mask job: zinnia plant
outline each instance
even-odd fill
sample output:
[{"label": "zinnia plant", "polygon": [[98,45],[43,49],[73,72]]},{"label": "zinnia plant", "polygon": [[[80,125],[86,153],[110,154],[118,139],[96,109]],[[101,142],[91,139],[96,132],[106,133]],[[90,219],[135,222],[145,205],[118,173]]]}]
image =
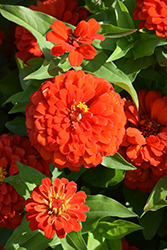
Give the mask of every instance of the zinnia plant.
[{"label": "zinnia plant", "polygon": [[124,128],[126,120],[123,107],[124,101],[114,90],[112,86],[105,79],[99,78],[89,74],[86,74],[82,71],[68,71],[66,73],[44,82],[39,89],[30,96],[30,103],[26,108],[26,121],[27,131],[31,142],[40,153],[44,159],[55,164],[55,167],[62,168],[67,167],[71,170],[79,170],[82,165],[87,168],[94,167],[101,163],[104,156],[114,155],[118,149],[124,135]]},{"label": "zinnia plant", "polygon": [[81,191],[76,192],[76,183],[72,181],[70,183],[66,178],[58,179],[59,178],[54,179],[52,184],[50,178],[46,178],[42,180],[42,184],[38,186],[32,191],[31,196],[25,203],[25,207],[27,212],[26,217],[27,220],[30,221],[29,227],[30,227],[32,231],[39,229],[44,231],[47,238],[53,238],[55,232],[59,238],[64,238],[66,233],[73,231],[77,231],[78,232],[81,228],[79,221],[86,221],[86,216],[84,212],[89,212],[89,207],[83,203],[85,202],[86,196],[85,192]]},{"label": "zinnia plant", "polygon": [[93,39],[97,39],[102,41],[106,38],[104,36],[100,34],[96,34],[99,29],[100,29],[100,25],[94,18],[88,20],[88,22],[84,21],[84,20],[79,22],[74,32],[61,21],[54,21],[51,26],[51,27],[53,31],[49,31],[46,36],[47,40],[57,44],[53,46],[51,50],[51,54],[56,57],[61,55],[65,53],[66,52],[70,52],[68,58],[71,65],[72,66],[80,66],[84,58],[85,59],[93,59],[97,53],[95,49],[92,45]]}]

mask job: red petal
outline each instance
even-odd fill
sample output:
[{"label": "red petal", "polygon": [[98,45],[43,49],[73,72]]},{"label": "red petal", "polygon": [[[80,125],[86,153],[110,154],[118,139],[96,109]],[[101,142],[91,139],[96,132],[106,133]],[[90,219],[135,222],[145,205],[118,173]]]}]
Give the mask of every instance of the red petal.
[{"label": "red petal", "polygon": [[57,57],[65,53],[66,51],[62,49],[62,45],[57,44],[56,46],[55,44],[53,48],[52,46],[51,53],[52,55]]},{"label": "red petal", "polygon": [[81,53],[76,51],[77,50],[72,50],[74,51],[71,51],[68,57],[69,61],[72,67],[73,66],[79,67],[81,64],[84,58],[84,57]]},{"label": "red petal", "polygon": [[74,34],[75,36],[79,36],[83,37],[86,36],[89,29],[89,25],[88,22],[87,22],[83,20],[81,21],[77,24],[76,30],[75,28]]}]

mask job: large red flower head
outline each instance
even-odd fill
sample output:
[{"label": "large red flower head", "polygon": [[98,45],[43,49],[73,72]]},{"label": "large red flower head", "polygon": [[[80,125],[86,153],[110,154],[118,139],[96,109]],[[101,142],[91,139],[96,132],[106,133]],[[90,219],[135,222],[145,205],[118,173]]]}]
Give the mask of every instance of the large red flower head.
[{"label": "large red flower head", "polygon": [[34,189],[31,194],[31,198],[27,199],[25,203],[25,207],[28,212],[26,215],[26,220],[31,221],[29,225],[32,231],[39,229],[45,232],[45,237],[49,238],[53,238],[55,232],[59,238],[64,238],[66,233],[73,231],[79,231],[81,228],[79,221],[86,221],[86,216],[84,212],[89,212],[89,207],[83,203],[85,202],[86,196],[85,192],[81,191],[76,193],[77,186],[75,182],[71,181],[70,183],[66,178],[59,179],[55,178],[52,185],[50,178],[46,178],[42,180],[42,184]]},{"label": "large red flower head", "polygon": [[15,161],[18,161],[25,165],[31,166],[46,175],[50,176],[49,166],[39,155],[35,149],[33,149],[28,139],[18,135],[14,135],[4,134],[0,136],[0,227],[15,228],[20,224],[23,216],[23,208],[24,198],[18,194],[13,186],[8,183],[4,182],[3,179],[8,176],[12,176],[19,173],[18,168]]},{"label": "large red flower head", "polygon": [[120,148],[120,153],[129,161],[137,167],[137,169],[132,171],[127,171],[125,177],[125,183],[128,187],[133,188],[138,187],[141,191],[146,192],[150,192],[157,181],[163,176],[167,174],[167,109],[167,96],[162,97],[159,91],[151,91],[147,92],[144,90],[138,91],[139,103],[139,113],[134,104],[130,101],[125,101],[125,113],[127,118],[126,131],[125,136]]},{"label": "large red flower head", "polygon": [[[75,0],[41,0],[43,1],[37,0],[36,5],[30,5],[29,8],[35,11],[37,11],[45,13],[63,21],[74,25],[78,23],[81,20],[87,19],[89,15],[89,12],[83,7],[78,7],[78,2]],[[16,37],[15,43],[19,51],[14,55],[25,62],[27,62],[26,61],[35,57],[42,57],[43,55],[42,51],[40,49],[36,39],[29,31],[24,28],[20,26],[17,26],[15,32],[15,39]]]},{"label": "large red flower head", "polygon": [[134,19],[142,20],[141,21],[139,25],[139,29],[141,29],[145,28],[149,30],[155,30],[157,36],[163,37],[167,36],[167,1],[165,0],[136,0],[137,4],[133,11],[133,15]]},{"label": "large red flower head", "polygon": [[67,167],[71,170],[79,170],[81,165],[87,168],[93,167],[102,162],[102,157],[112,155],[117,151],[124,135],[124,127],[126,120],[123,108],[124,103],[119,94],[115,93],[113,87],[105,79],[96,77],[90,74],[86,74],[82,71],[69,71],[64,74],[56,76],[50,80],[44,82],[40,88],[30,96],[30,103],[26,108],[26,121],[27,131],[31,142],[45,160],[51,161],[59,168]]},{"label": "large red flower head", "polygon": [[1,45],[3,40],[5,39],[5,35],[4,31],[0,30],[0,45]]},{"label": "large red flower head", "polygon": [[46,36],[47,40],[52,42],[57,43],[51,50],[51,54],[54,56],[59,56],[65,53],[66,52],[70,52],[68,57],[70,62],[71,66],[80,66],[84,58],[87,59],[92,59],[96,56],[96,51],[92,45],[93,39],[97,39],[102,41],[106,38],[104,36],[100,34],[96,34],[96,32],[100,29],[100,25],[94,18],[88,20],[88,22],[84,21],[85,20],[80,21],[76,28],[74,32],[62,22],[57,20],[52,23],[51,27],[54,31],[49,31]]}]

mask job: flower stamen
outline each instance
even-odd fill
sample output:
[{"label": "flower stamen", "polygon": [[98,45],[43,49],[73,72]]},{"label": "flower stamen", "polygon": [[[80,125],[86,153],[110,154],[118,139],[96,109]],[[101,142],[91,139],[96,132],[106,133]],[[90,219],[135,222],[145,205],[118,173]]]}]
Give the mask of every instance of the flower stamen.
[{"label": "flower stamen", "polygon": [[6,170],[2,167],[0,165],[0,186],[3,182],[3,177],[4,179],[7,174]]}]

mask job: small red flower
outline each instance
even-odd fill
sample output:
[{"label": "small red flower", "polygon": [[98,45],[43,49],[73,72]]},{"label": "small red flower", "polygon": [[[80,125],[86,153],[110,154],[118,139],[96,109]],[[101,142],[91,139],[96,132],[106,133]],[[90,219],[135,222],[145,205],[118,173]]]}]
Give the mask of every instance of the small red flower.
[{"label": "small red flower", "polygon": [[87,216],[83,213],[89,211],[89,207],[83,203],[85,202],[86,196],[85,192],[81,191],[76,193],[77,186],[75,182],[71,181],[70,183],[66,178],[59,179],[55,178],[52,185],[50,178],[46,178],[42,180],[42,184],[38,186],[33,190],[31,194],[31,198],[27,199],[25,203],[25,207],[27,212],[26,217],[27,221],[31,221],[29,226],[32,231],[39,229],[45,232],[45,237],[49,238],[53,238],[55,232],[59,238],[64,238],[66,233],[73,231],[77,231],[78,232],[81,228],[79,221],[85,221]]},{"label": "small red flower", "polygon": [[139,29],[141,29],[145,28],[148,30],[154,30],[156,31],[156,35],[162,37],[166,37],[167,35],[167,5],[166,1],[158,0],[136,0],[137,4],[133,11],[133,15],[134,19],[142,20],[141,21],[139,25]]},{"label": "small red flower", "polygon": [[104,79],[85,73],[81,71],[69,71],[64,74],[55,77],[43,83],[39,89],[30,96],[30,103],[26,108],[26,121],[27,131],[31,142],[45,160],[52,161],[56,167],[61,168],[68,167],[69,169],[78,171],[82,165],[87,168],[94,167],[101,163],[103,156],[113,155],[118,149],[124,134],[124,126],[126,122],[125,116],[123,108],[124,102],[109,83]]},{"label": "small red flower", "polygon": [[6,37],[4,31],[0,30],[0,44],[1,46],[2,42],[5,38]]},{"label": "small red flower", "polygon": [[93,59],[97,53],[93,46],[91,44],[95,38],[102,41],[106,38],[104,36],[100,34],[96,34],[96,33],[100,28],[100,24],[93,18],[88,20],[88,22],[84,21],[85,20],[80,21],[76,28],[74,32],[62,22],[57,20],[52,23],[51,27],[54,31],[49,31],[46,36],[47,40],[57,44],[51,49],[51,54],[54,56],[59,56],[65,53],[66,52],[70,52],[68,57],[70,62],[71,66],[80,66],[84,58],[87,59]]},{"label": "small red flower", "polygon": [[162,97],[159,91],[151,91],[147,92],[144,90],[138,91],[139,103],[139,113],[134,104],[130,101],[125,101],[125,113],[127,118],[126,131],[123,142],[121,145],[119,153],[129,161],[137,167],[137,169],[132,171],[127,171],[125,177],[125,183],[128,187],[133,188],[137,187],[143,192],[150,192],[158,180],[163,176],[167,174],[167,118],[166,114],[167,110],[167,96]]},{"label": "small red flower", "polygon": [[[41,1],[37,0],[36,5],[30,5],[29,8],[35,11],[43,12],[63,21],[74,25],[80,21],[81,20],[88,18],[89,14],[89,12],[83,7],[78,7],[78,2],[75,0],[43,0]],[[17,26],[15,32],[15,43],[17,47],[18,51],[15,55],[15,57],[17,57],[23,61],[24,62],[26,62],[31,59],[37,57],[43,57],[43,53],[40,49],[36,39],[29,31],[24,28],[20,26]]]},{"label": "small red flower", "polygon": [[3,178],[17,174],[19,174],[18,168],[15,161],[18,161],[25,165],[30,166],[47,175],[50,176],[49,165],[40,157],[35,149],[33,149],[28,139],[18,135],[14,135],[4,134],[0,136],[0,227],[15,228],[20,224],[22,219],[24,210],[23,209],[24,198],[18,194],[13,186],[3,181]]}]

